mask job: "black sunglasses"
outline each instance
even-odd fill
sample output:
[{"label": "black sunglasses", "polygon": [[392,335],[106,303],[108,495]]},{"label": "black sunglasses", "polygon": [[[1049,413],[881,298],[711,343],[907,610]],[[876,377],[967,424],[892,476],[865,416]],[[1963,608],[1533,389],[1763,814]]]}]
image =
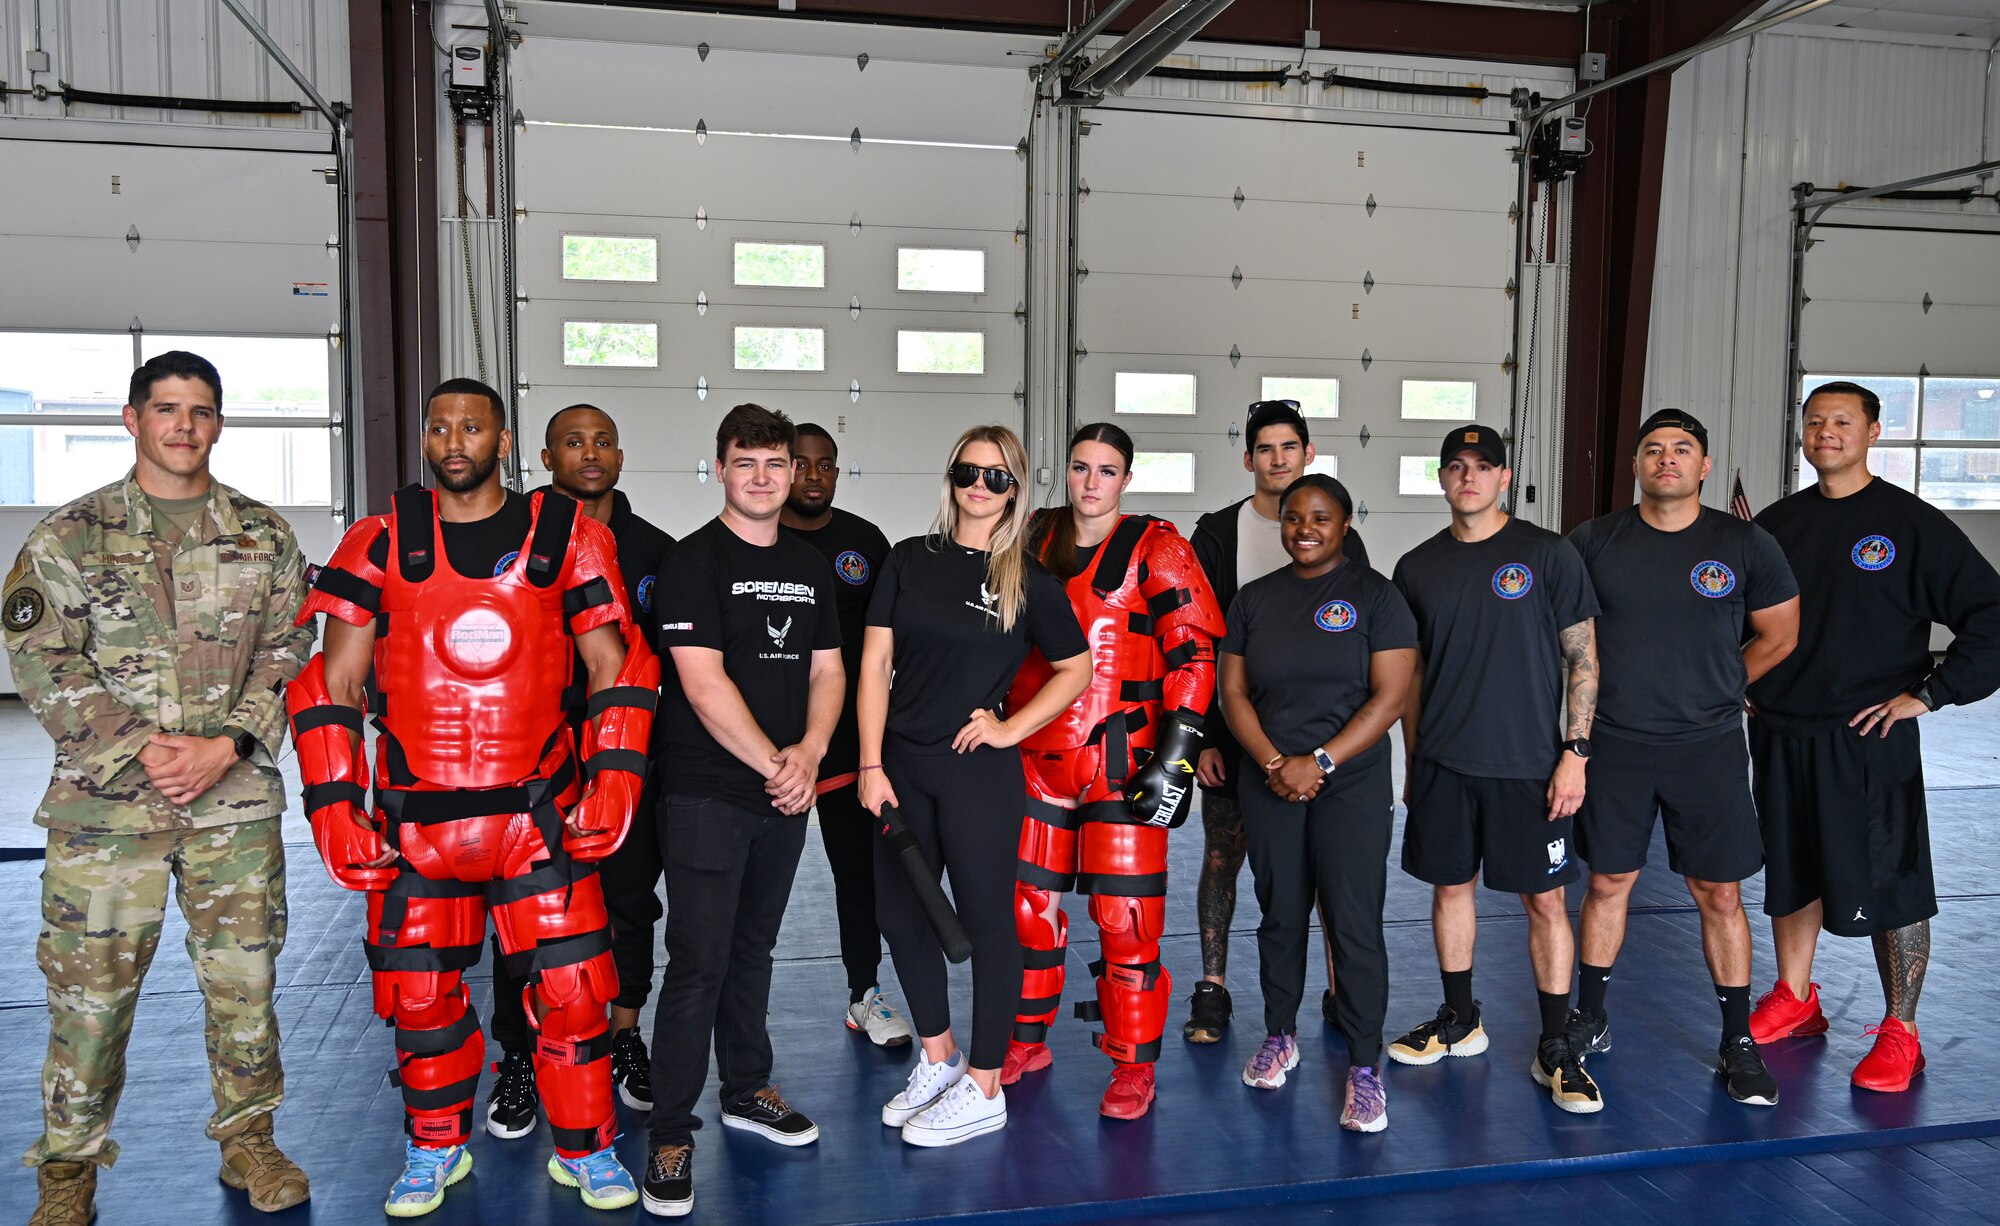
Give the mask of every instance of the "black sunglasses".
[{"label": "black sunglasses", "polygon": [[1003,468],[993,468],[967,463],[955,463],[948,470],[948,475],[953,484],[960,489],[969,488],[983,477],[987,490],[996,495],[1004,493],[1016,484],[1016,479],[1012,473]]}]

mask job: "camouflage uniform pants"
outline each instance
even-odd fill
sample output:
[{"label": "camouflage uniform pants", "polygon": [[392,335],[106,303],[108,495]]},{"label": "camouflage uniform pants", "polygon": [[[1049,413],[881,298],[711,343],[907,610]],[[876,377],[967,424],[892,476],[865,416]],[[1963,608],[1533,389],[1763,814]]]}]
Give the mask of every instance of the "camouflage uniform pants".
[{"label": "camouflage uniform pants", "polygon": [[188,925],[186,944],[205,1003],[206,1044],[216,1109],[206,1128],[210,1138],[227,1137],[250,1118],[276,1110],[284,1094],[274,1000],[274,962],[284,943],[287,916],[280,821],[266,819],[233,825],[133,835],[50,832],[43,878],[43,922],[36,955],[47,980],[51,1033],[42,1077],[46,1131],[23,1158],[30,1167],[49,1161],[115,1162],[119,1147],[107,1136],[126,1078],[125,1054],[140,989],[161,936],[169,882]]}]

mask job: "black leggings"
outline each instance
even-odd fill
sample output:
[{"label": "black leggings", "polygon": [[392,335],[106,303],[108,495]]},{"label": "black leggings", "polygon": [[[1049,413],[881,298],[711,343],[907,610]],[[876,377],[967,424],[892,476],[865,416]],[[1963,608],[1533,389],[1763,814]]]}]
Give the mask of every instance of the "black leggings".
[{"label": "black leggings", "polygon": [[[1014,917],[1017,854],[1027,792],[1019,750],[983,747],[961,756],[945,746],[942,752],[915,752],[897,737],[885,737],[884,768],[900,803],[900,813],[932,866],[948,873],[957,913],[972,944],[973,1019],[968,1047],[970,1067],[995,1070],[1001,1066],[1020,998],[1023,963]],[[939,944],[899,862],[891,859],[885,840],[875,843],[875,887],[878,919],[919,1036],[934,1037],[951,1028],[947,967]]]},{"label": "black leggings", "polygon": [[833,877],[841,956],[852,1000],[877,984],[881,954],[881,936],[876,917],[873,847],[877,841],[875,820],[859,803],[856,785],[852,783],[818,795],[816,803],[820,832]]}]

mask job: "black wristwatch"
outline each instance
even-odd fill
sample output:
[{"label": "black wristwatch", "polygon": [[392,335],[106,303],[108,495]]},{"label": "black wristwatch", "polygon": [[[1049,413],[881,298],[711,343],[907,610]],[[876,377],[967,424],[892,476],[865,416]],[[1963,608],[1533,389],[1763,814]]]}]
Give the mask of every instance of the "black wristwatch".
[{"label": "black wristwatch", "polygon": [[1933,712],[1937,711],[1937,705],[1933,698],[1926,682],[1912,691],[1912,696],[1918,699],[1928,710]]},{"label": "black wristwatch", "polygon": [[1577,738],[1564,741],[1561,747],[1582,759],[1588,759],[1592,754],[1591,742],[1586,738]]},{"label": "black wristwatch", "polygon": [[224,733],[231,736],[238,760],[247,760],[254,755],[259,743],[253,735],[246,731],[240,729],[226,728]]}]

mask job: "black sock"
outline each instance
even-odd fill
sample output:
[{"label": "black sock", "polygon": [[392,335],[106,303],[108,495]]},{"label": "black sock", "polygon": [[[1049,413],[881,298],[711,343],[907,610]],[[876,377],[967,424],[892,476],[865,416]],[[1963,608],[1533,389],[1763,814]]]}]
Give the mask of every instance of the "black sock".
[{"label": "black sock", "polygon": [[1609,966],[1601,967],[1580,963],[1577,1008],[1596,1019],[1602,1019],[1606,1016],[1605,997],[1612,970]]},{"label": "black sock", "polygon": [[1462,1023],[1470,1023],[1476,1011],[1472,990],[1472,970],[1441,972],[1444,994],[1444,1002]]},{"label": "black sock", "polygon": [[857,1004],[861,1002],[869,992],[875,990],[878,985],[873,984],[863,987],[850,989],[850,1005]]},{"label": "black sock", "polygon": [[1545,1040],[1563,1033],[1570,1006],[1570,998],[1567,992],[1552,993],[1537,991],[1541,1024],[1541,1039]]},{"label": "black sock", "polygon": [[1720,1005],[1723,1019],[1722,1042],[1726,1046],[1740,1038],[1750,1036],[1749,1020],[1751,1004],[1749,986],[1727,987],[1716,983],[1714,987]]}]

